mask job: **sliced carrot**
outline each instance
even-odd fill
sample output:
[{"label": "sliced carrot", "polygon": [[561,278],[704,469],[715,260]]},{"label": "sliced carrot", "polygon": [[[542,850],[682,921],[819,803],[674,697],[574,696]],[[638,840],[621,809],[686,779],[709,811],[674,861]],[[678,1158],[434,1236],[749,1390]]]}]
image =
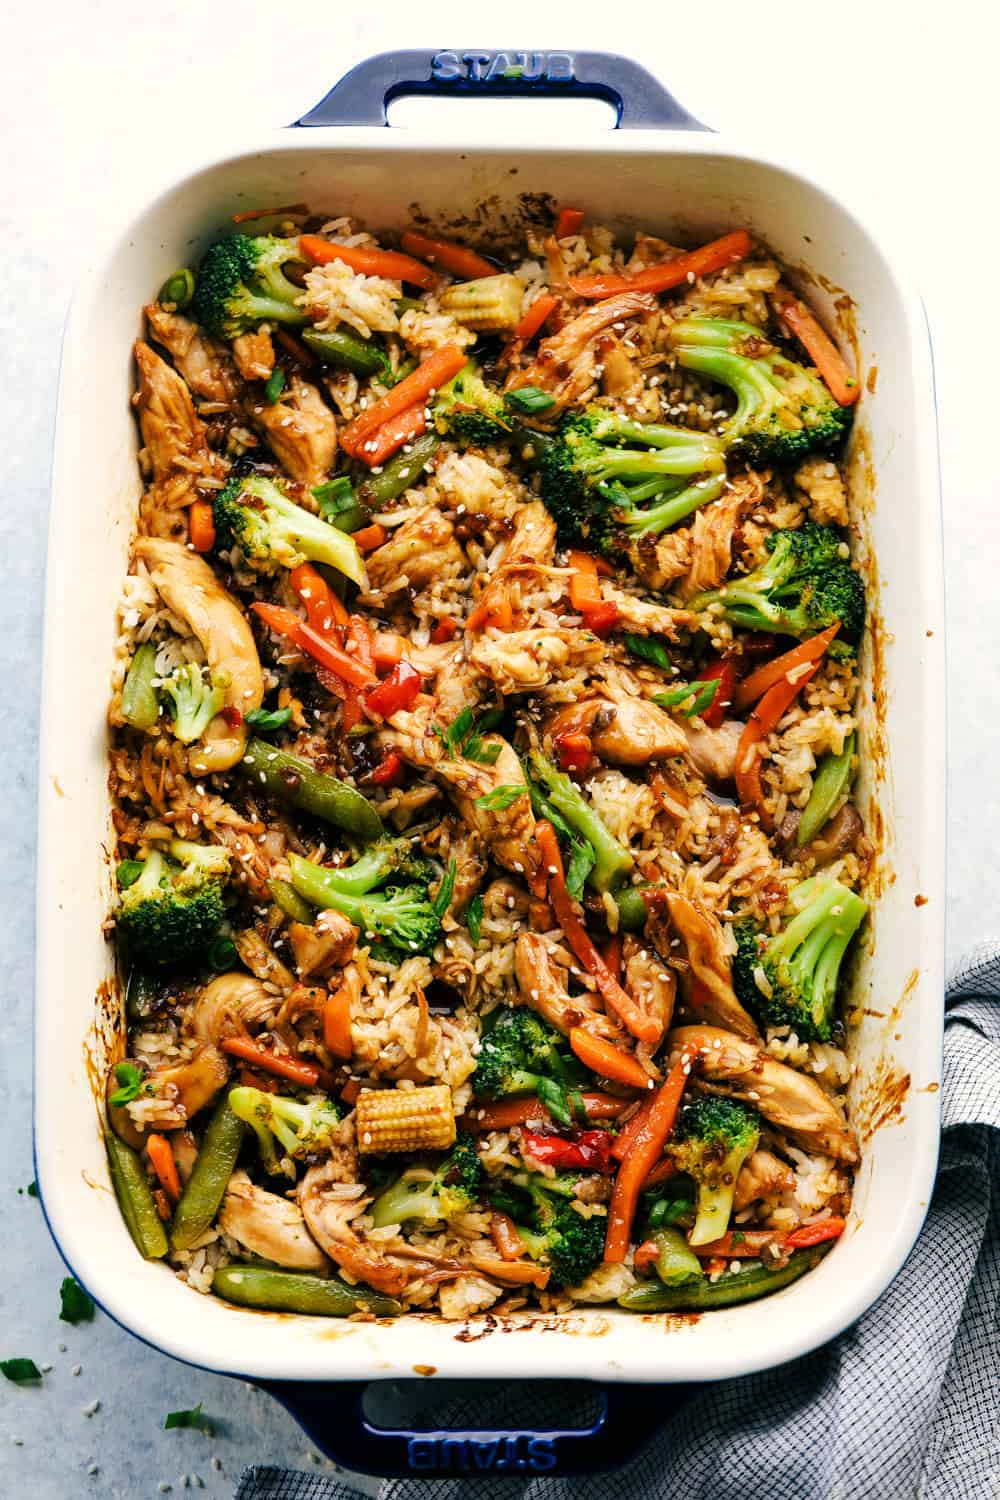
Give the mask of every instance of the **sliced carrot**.
[{"label": "sliced carrot", "polygon": [[604,962],[615,977],[620,978],[622,970],[623,956],[623,946],[622,937],[620,933],[613,936],[605,943],[600,951]]},{"label": "sliced carrot", "polygon": [[611,1155],[617,1160],[621,1161],[626,1158],[639,1135],[644,1127],[645,1121],[653,1102],[651,1096],[644,1100],[639,1110],[621,1127],[611,1147]]},{"label": "sliced carrot", "polygon": [[348,624],[349,615],[344,605],[312,564],[304,563],[292,570],[289,575],[289,581],[294,591],[305,605],[308,624],[321,635],[335,638]]},{"label": "sliced carrot", "polygon": [[526,311],[515,329],[515,337],[524,342],[529,341],[538,333],[558,304],[558,298],[550,294],[543,294],[537,298]]},{"label": "sliced carrot", "polygon": [[464,280],[472,280],[497,274],[497,267],[475,252],[459,244],[445,240],[435,239],[413,230],[403,233],[400,241],[403,251]]},{"label": "sliced carrot", "polygon": [[467,364],[467,355],[457,345],[447,344],[436,350],[421,362],[419,366],[370,407],[365,408],[340,434],[340,446],[352,456],[360,456],[362,446],[381,426],[399,413],[427,399],[433,392],[446,383]]},{"label": "sliced carrot", "polygon": [[643,1183],[660,1156],[675,1124],[682,1096],[697,1054],[696,1047],[684,1047],[666,1079],[653,1099],[627,1158],[623,1161],[615,1179],[609,1211],[604,1256],[605,1263],[622,1263],[627,1253],[633,1224]]},{"label": "sliced carrot", "polygon": [[256,603],[251,606],[253,610],[272,631],[292,641],[321,665],[350,685],[363,688],[374,683],[374,673],[324,637],[291,611],[282,607],[263,603]]},{"label": "sliced carrot", "polygon": [[798,644],[792,649],[758,668],[740,683],[736,690],[733,701],[736,708],[740,710],[748,708],[772,687],[804,664],[819,660],[841,627],[838,621],[826,630]]},{"label": "sliced carrot", "polygon": [[625,291],[660,293],[738,262],[749,254],[752,244],[749,234],[743,229],[726,235],[695,250],[631,274],[610,274],[570,276],[569,285],[578,295],[594,300],[601,300]]},{"label": "sliced carrot", "polygon": [[788,330],[802,345],[811,358],[824,382],[839,405],[848,406],[856,403],[861,393],[860,382],[851,372],[839,350],[809,308],[787,288],[779,284],[771,296],[780,318]]},{"label": "sliced carrot", "polygon": [[561,240],[570,236],[578,234],[584,220],[584,211],[572,208],[564,208],[559,211],[556,229],[556,239]]},{"label": "sliced carrot", "polygon": [[[359,665],[374,675],[375,665],[372,633],[367,621],[362,615],[353,614],[348,617],[347,638],[345,644]],[[363,694],[359,688],[352,686],[345,692],[340,725],[345,734],[362,722],[365,718]]]},{"label": "sliced carrot", "polygon": [[571,550],[568,556],[568,564],[571,570],[569,591],[571,604],[576,611],[586,614],[589,609],[594,609],[602,604],[601,586],[594,558],[586,552]]},{"label": "sliced carrot", "polygon": [[353,533],[353,538],[359,550],[363,553],[367,553],[376,549],[384,544],[388,537],[388,530],[379,523],[373,523]]},{"label": "sliced carrot", "polygon": [[231,216],[231,221],[235,224],[252,221],[267,217],[296,214],[305,214],[309,212],[308,205],[300,203],[280,207],[262,208],[240,212]]},{"label": "sliced carrot", "polygon": [[188,510],[188,519],[190,539],[195,551],[201,553],[211,551],[216,541],[216,531],[213,518],[213,507],[211,502],[198,500],[192,503]]},{"label": "sliced carrot", "polygon": [[671,1157],[665,1156],[658,1162],[653,1167],[642,1182],[641,1191],[645,1192],[654,1187],[659,1185],[677,1175],[678,1167]]},{"label": "sliced carrot", "polygon": [[438,620],[431,633],[430,639],[433,644],[442,644],[451,641],[457,633],[459,628],[459,622],[452,616],[444,616]]},{"label": "sliced carrot", "polygon": [[808,1248],[832,1239],[839,1238],[846,1228],[846,1220],[838,1216],[833,1216],[812,1224],[804,1225],[788,1234],[783,1243],[785,1249],[797,1249]]},{"label": "sliced carrot", "polygon": [[[536,1120],[543,1121],[551,1117],[545,1106],[533,1095],[505,1099],[488,1103],[474,1103],[463,1118],[463,1127],[474,1133],[483,1133],[495,1130],[504,1130]],[[633,1100],[599,1092],[583,1092],[581,1096],[588,1118],[592,1120],[614,1120],[631,1105]]]},{"label": "sliced carrot", "polygon": [[315,1087],[320,1077],[320,1070],[314,1065],[270,1052],[247,1038],[236,1036],[224,1039],[221,1043],[222,1050],[257,1067],[305,1087]]},{"label": "sliced carrot", "polygon": [[358,1096],[362,1089],[361,1079],[349,1078],[340,1091],[339,1097],[349,1108],[353,1107],[357,1100]]},{"label": "sliced carrot", "polygon": [[746,810],[757,810],[763,827],[769,828],[771,819],[765,808],[761,776],[761,741],[776,726],[799,692],[818,670],[819,662],[806,667],[791,683],[785,677],[766,692],[749,717],[737,746],[734,777],[740,805]]},{"label": "sliced carrot", "polygon": [[581,1027],[572,1027],[569,1034],[571,1049],[584,1065],[601,1077],[643,1090],[651,1089],[653,1081],[634,1055]]},{"label": "sliced carrot", "polygon": [[656,1262],[659,1256],[659,1247],[654,1240],[646,1240],[636,1248],[633,1258],[633,1265],[636,1270],[641,1270]]},{"label": "sliced carrot", "polygon": [[401,661],[406,653],[407,642],[404,637],[395,632],[375,631],[373,641],[373,658],[375,667],[380,670],[389,670]]},{"label": "sliced carrot", "polygon": [[349,988],[345,983],[331,994],[323,1006],[323,1037],[325,1046],[334,1056],[343,1060],[348,1060],[352,1057],[353,1047],[351,1028],[351,1009]]},{"label": "sliced carrot", "polygon": [[382,465],[395,453],[407,443],[420,436],[426,429],[426,410],[423,401],[396,414],[364,440],[357,451],[357,456],[367,465],[373,468]]},{"label": "sliced carrot", "polygon": [[181,1188],[178,1171],[171,1146],[166,1137],[160,1134],[151,1134],[146,1137],[146,1147],[148,1156],[157,1178],[163,1190],[172,1203],[177,1203],[181,1194]]},{"label": "sliced carrot", "polygon": [[440,284],[440,277],[427,266],[407,254],[366,246],[346,247],[314,235],[301,235],[298,240],[302,253],[316,265],[328,264],[339,260],[358,273],[407,282],[427,290],[435,288]]},{"label": "sliced carrot", "polygon": [[495,580],[485,588],[478,601],[465,621],[466,629],[475,631],[490,627],[509,631],[513,624],[513,608],[509,592],[502,582]]},{"label": "sliced carrot", "polygon": [[593,977],[606,1005],[612,1009],[625,1026],[638,1040],[650,1043],[660,1040],[661,1029],[655,1021],[642,1010],[608,969],[578,916],[566,886],[562,860],[554,829],[547,820],[540,820],[536,825],[535,833],[541,856],[541,865],[548,875],[548,897],[569,946],[588,973]]},{"label": "sliced carrot", "polygon": [[514,1261],[524,1257],[527,1248],[517,1232],[513,1219],[505,1213],[493,1210],[490,1221],[490,1235],[496,1249],[505,1261]]}]

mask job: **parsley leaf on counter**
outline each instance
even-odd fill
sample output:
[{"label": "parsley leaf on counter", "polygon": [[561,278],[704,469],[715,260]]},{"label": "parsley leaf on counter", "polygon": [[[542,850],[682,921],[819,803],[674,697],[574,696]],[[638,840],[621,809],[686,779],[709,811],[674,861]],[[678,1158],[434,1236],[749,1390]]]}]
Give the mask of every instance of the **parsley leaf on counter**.
[{"label": "parsley leaf on counter", "polygon": [[5,1360],[0,1360],[0,1372],[9,1380],[15,1383],[23,1383],[39,1381],[43,1378],[41,1373],[34,1361],[29,1358],[12,1358]]},{"label": "parsley leaf on counter", "polygon": [[202,1419],[202,1406],[200,1402],[195,1408],[173,1411],[168,1414],[164,1423],[164,1430],[183,1428],[198,1427]]},{"label": "parsley leaf on counter", "polygon": [[75,1324],[92,1320],[95,1312],[94,1300],[72,1276],[64,1278],[60,1288],[61,1304],[59,1316],[62,1321]]}]

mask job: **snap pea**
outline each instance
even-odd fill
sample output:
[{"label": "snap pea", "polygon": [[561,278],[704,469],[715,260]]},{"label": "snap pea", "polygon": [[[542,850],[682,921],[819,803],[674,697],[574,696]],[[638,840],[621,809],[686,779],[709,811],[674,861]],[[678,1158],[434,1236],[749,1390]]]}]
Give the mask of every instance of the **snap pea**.
[{"label": "snap pea", "polygon": [[218,1210],[235,1166],[244,1132],[244,1124],[229,1107],[227,1094],[223,1093],[207,1126],[193,1169],[175,1210],[171,1231],[171,1245],[174,1250],[187,1250],[209,1228]]},{"label": "snap pea", "polygon": [[189,268],[181,268],[173,273],[160,289],[158,300],[162,303],[173,303],[179,310],[186,308],[192,300],[195,288],[195,276]]},{"label": "snap pea", "polygon": [[304,900],[289,882],[279,879],[270,879],[268,883],[268,889],[275,904],[288,916],[300,923],[311,925],[314,918],[313,908]]},{"label": "snap pea", "polygon": [[613,894],[618,911],[619,926],[621,930],[629,932],[639,931],[646,925],[647,909],[642,896],[643,886],[625,887]]},{"label": "snap pea", "polygon": [[125,1003],[128,1020],[133,1023],[145,1021],[153,1014],[160,994],[161,984],[149,972],[136,968],[130,970],[126,984]]},{"label": "snap pea", "polygon": [[812,840],[825,826],[849,784],[856,739],[852,732],[845,742],[842,752],[838,755],[829,754],[825,756],[814,778],[811,793],[801,816],[796,834],[796,845],[801,848]]},{"label": "snap pea", "polygon": [[360,498],[373,510],[379,510],[397,498],[418,481],[419,477],[439,446],[440,440],[436,433],[427,432],[407,446],[409,451],[402,450],[383,466],[378,474],[372,473],[360,488]]},{"label": "snap pea", "polygon": [[393,305],[397,315],[401,316],[406,312],[412,310],[418,311],[423,309],[423,303],[418,299],[407,297],[401,297],[394,300]]},{"label": "snap pea", "polygon": [[323,361],[348,370],[357,375],[365,377],[382,373],[388,370],[388,361],[385,354],[379,347],[341,329],[323,331],[311,328],[302,329],[301,337],[304,344]]},{"label": "snap pea", "polygon": [[661,1283],[668,1287],[687,1285],[701,1280],[704,1275],[701,1263],[689,1246],[682,1232],[678,1228],[664,1227],[655,1231],[651,1237],[659,1252],[654,1266]]},{"label": "snap pea", "polygon": [[706,1276],[699,1281],[685,1285],[665,1286],[657,1280],[650,1280],[636,1285],[618,1299],[618,1304],[627,1310],[642,1313],[653,1313],[667,1311],[699,1311],[734,1305],[753,1300],[784,1288],[816,1265],[828,1246],[818,1246],[813,1248],[794,1252],[784,1266],[779,1268],[766,1267],[758,1261],[744,1261],[736,1273],[726,1273],[714,1282]]},{"label": "snap pea", "polygon": [[268,1269],[264,1267],[231,1264],[215,1271],[212,1284],[213,1292],[230,1302],[253,1308],[321,1316],[348,1316],[359,1311],[368,1311],[379,1316],[395,1316],[403,1310],[396,1299],[362,1286],[351,1286],[335,1277],[327,1278]]},{"label": "snap pea", "polygon": [[143,643],[136,651],[129,668],[122,691],[122,714],[128,724],[135,729],[146,730],[155,727],[159,716],[159,702],[153,682],[156,676],[156,648],[150,643]]},{"label": "snap pea", "polygon": [[129,1233],[143,1257],[147,1259],[159,1259],[166,1255],[168,1248],[167,1235],[157,1211],[149,1181],[136,1152],[111,1131],[104,1136],[111,1180],[122,1215]]},{"label": "snap pea", "polygon": [[362,842],[370,842],[383,835],[383,825],[375,808],[361,793],[343,781],[318,771],[305,760],[259,739],[250,739],[239,765],[243,773],[270,793],[299,810],[313,815],[355,836]]}]

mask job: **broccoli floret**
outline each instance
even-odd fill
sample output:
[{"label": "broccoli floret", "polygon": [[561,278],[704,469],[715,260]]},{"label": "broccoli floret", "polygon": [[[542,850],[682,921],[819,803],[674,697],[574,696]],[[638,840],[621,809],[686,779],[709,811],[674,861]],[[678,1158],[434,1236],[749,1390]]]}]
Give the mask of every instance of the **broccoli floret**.
[{"label": "broccoli floret", "polygon": [[289,857],[292,884],[298,893],[315,906],[338,911],[360,929],[367,940],[375,940],[407,956],[430,953],[440,939],[442,931],[440,919],[428,897],[426,883],[390,887],[381,892],[347,893],[340,888],[337,879],[339,872],[308,861],[292,853]]},{"label": "broccoli floret", "polygon": [[[722,491],[725,464],[722,446],[716,438],[686,429],[660,425],[644,425],[596,408],[563,417],[556,440],[545,448],[541,456],[542,496],[557,525],[563,543],[595,546],[611,554],[621,549],[624,540],[663,532]],[[699,483],[689,483],[694,476],[703,476]],[[644,501],[656,502],[644,510]]]},{"label": "broccoli floret", "polygon": [[382,839],[373,844],[352,864],[334,869],[324,867],[324,874],[331,888],[349,896],[361,896],[371,891],[393,876],[421,885],[426,889],[437,876],[438,872],[430,861],[419,852],[413,840],[405,837]]},{"label": "broccoli floret", "polygon": [[725,422],[722,437],[728,451],[752,464],[797,462],[812,452],[835,454],[844,442],[852,422],[853,408],[839,406],[815,371],[802,367],[774,348],[761,328],[737,321],[691,318],[674,323],[670,335],[679,364],[726,386],[737,396],[737,411]]},{"label": "broccoli floret", "polygon": [[217,846],[201,845],[177,839],[169,844],[170,859],[157,850],[149,854],[139,875],[123,890],[116,925],[127,940],[134,959],[146,965],[162,966],[189,961],[202,955],[215,936],[224,918],[223,890],[231,862],[227,851]]},{"label": "broccoli floret", "polygon": [[799,528],[775,531],[767,540],[769,558],[752,572],[729,580],[719,589],[696,595],[689,603],[690,609],[701,613],[713,606],[731,623],[745,629],[804,637],[818,632],[839,621],[841,628],[839,638],[855,644],[863,631],[865,616],[864,582],[841,553],[844,545],[836,530],[809,521]]},{"label": "broccoli floret", "polygon": [[500,392],[486,384],[477,366],[470,362],[439,390],[432,404],[433,423],[439,433],[465,445],[484,446],[510,438],[515,424]]},{"label": "broccoli floret", "polygon": [[173,708],[173,730],[178,739],[186,745],[201,739],[212,720],[224,706],[228,678],[221,674],[207,676],[204,668],[192,662],[179,667],[167,678],[160,683],[160,691],[168,697]]},{"label": "broccoli floret", "polygon": [[417,1219],[425,1223],[448,1222],[454,1217],[475,1207],[480,1196],[483,1168],[474,1140],[467,1135],[459,1135],[453,1147],[429,1178],[423,1169],[409,1169],[377,1197],[370,1210],[376,1227]]},{"label": "broccoli floret", "polygon": [[500,1011],[495,1022],[483,1035],[473,1085],[477,1097],[501,1098],[510,1095],[534,1093],[557,1120],[567,1125],[574,1123],[571,1110],[572,1094],[582,1075],[574,1059],[563,1055],[561,1036],[530,1010],[519,1008]]},{"label": "broccoli floret", "polygon": [[543,797],[549,801],[573,831],[588,843],[594,854],[594,862],[587,878],[599,892],[603,892],[620,883],[633,867],[634,862],[630,851],[611,834],[592,805],[568,776],[561,772],[539,752],[535,751],[528,756],[528,767],[531,778],[542,789]]},{"label": "broccoli floret", "polygon": [[573,1286],[583,1281],[603,1259],[607,1220],[604,1216],[585,1217],[574,1208],[570,1200],[576,1196],[580,1175],[564,1175],[553,1178],[531,1173],[515,1173],[508,1179],[502,1177],[491,1186],[490,1199],[494,1206],[509,1214],[532,1259],[550,1267],[553,1278],[562,1285]]},{"label": "broccoli floret", "polygon": [[836,881],[819,876],[803,882],[792,891],[787,908],[788,921],[779,933],[769,938],[759,934],[754,924],[745,918],[734,926],[738,950],[732,961],[733,987],[742,1003],[766,1025],[791,1027],[801,1040],[830,1041],[833,1029],[840,967],[848,947],[868,911],[864,899]]},{"label": "broccoli floret", "polygon": [[743,1163],[756,1147],[760,1133],[760,1121],[757,1113],[737,1101],[715,1096],[700,1096],[682,1109],[669,1150],[681,1171],[688,1173],[696,1183],[696,1221],[688,1239],[692,1245],[704,1245],[726,1233],[732,1209],[736,1181]]},{"label": "broccoli floret", "polygon": [[294,503],[274,481],[257,474],[233,477],[216,496],[213,506],[213,517],[219,546],[229,547],[237,543],[251,569],[260,574],[272,575],[282,567],[292,569],[307,561],[330,565],[361,587],[365,581],[364,565],[356,544],[350,535]]},{"label": "broccoli floret", "polygon": [[339,1123],[339,1111],[337,1105],[325,1095],[313,1095],[303,1100],[270,1094],[252,1087],[238,1087],[230,1090],[228,1097],[229,1106],[237,1116],[251,1126],[257,1138],[263,1163],[268,1173],[282,1172],[282,1160],[286,1157],[298,1160],[324,1150],[329,1146],[331,1135]]},{"label": "broccoli floret", "polygon": [[219,338],[231,340],[266,321],[300,326],[307,321],[305,311],[297,304],[303,291],[284,275],[283,267],[289,263],[308,264],[301,254],[296,240],[265,236],[232,235],[216,242],[206,252],[198,271],[193,302],[194,316],[210,333]]}]

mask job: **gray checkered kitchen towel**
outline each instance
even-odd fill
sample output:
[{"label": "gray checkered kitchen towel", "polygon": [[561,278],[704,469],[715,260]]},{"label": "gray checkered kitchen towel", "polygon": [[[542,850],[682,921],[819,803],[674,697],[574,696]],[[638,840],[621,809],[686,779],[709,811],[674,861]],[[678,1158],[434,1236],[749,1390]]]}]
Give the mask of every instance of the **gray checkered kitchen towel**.
[{"label": "gray checkered kitchen towel", "polygon": [[[758,1493],[777,1500],[992,1500],[1000,1488],[1000,943],[982,944],[956,972],[949,986],[942,1097],[944,1134],[936,1187],[924,1230],[901,1273],[875,1306],[852,1328],[822,1349],[773,1371],[707,1386],[665,1423],[650,1446],[618,1474],[559,1479],[385,1480],[379,1500],[600,1500],[617,1493],[633,1500],[744,1500]],[[357,1500],[357,1492],[342,1481],[267,1468],[246,1470],[235,1500]],[[469,1429],[504,1425],[506,1397],[501,1390],[474,1408],[459,1397],[435,1414],[440,1424]]]}]

